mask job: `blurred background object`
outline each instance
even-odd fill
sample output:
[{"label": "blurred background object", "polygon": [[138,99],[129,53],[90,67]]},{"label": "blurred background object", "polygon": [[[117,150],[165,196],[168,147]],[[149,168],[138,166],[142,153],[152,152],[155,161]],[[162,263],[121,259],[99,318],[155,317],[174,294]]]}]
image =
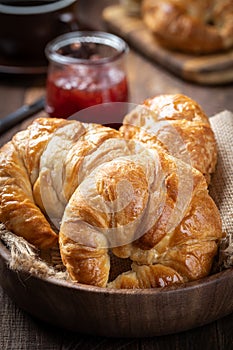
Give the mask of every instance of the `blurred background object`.
[{"label": "blurred background object", "polygon": [[[226,50],[225,49],[215,52],[207,52],[213,43],[213,48],[220,43],[214,40],[211,43],[208,35],[205,35],[205,30],[211,33],[211,38],[216,38],[217,26],[202,24],[201,20],[191,19],[181,11],[189,11],[190,3],[194,9],[195,14],[206,5],[206,1],[210,1],[218,6],[218,11],[222,12],[218,19],[221,22],[222,15],[225,20],[222,30],[222,35],[227,43],[227,45],[231,45],[233,36],[233,0],[206,0],[188,1],[186,5],[185,0],[142,0],[141,16],[133,16],[128,13],[126,4],[122,5],[120,0],[118,2],[106,7],[103,12],[103,17],[108,30],[120,36],[127,41],[130,46],[155,63],[185,80],[201,84],[210,85],[227,84],[233,82],[233,47]],[[174,47],[178,43],[186,44],[195,52],[183,52],[164,46],[157,38],[152,30],[146,25],[143,10],[147,3],[146,12],[152,26],[156,26],[162,23],[166,24],[167,28],[162,29],[162,36],[167,36]],[[176,16],[177,12],[171,10],[173,5],[183,3],[182,10],[179,6],[179,13],[183,15]],[[201,40],[206,52],[198,55],[196,50],[199,46]],[[131,0],[125,0],[129,5]],[[215,13],[217,13],[217,7],[215,7]]]},{"label": "blurred background object", "polygon": [[76,0],[13,0],[0,1],[0,63],[2,70],[8,72],[14,72],[14,66],[17,73],[17,68],[23,73],[29,71],[42,73],[45,69],[47,62],[44,52],[44,49],[47,43],[58,35],[78,29],[77,9],[78,1]]},{"label": "blurred background object", "polygon": [[126,11],[129,15],[133,15],[140,16],[141,10],[141,6],[142,0],[119,0],[120,4],[124,7]]},{"label": "blurred background object", "polygon": [[188,1],[184,0],[142,0],[142,19],[149,31],[153,34],[160,45],[170,50],[178,51],[195,55],[199,54],[203,55],[208,54],[223,52],[233,48],[233,0],[192,0]]}]

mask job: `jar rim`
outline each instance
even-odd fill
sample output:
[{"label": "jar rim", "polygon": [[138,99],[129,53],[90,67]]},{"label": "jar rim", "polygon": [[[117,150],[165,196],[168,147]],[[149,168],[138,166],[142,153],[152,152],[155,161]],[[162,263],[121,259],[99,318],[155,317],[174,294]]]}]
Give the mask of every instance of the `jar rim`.
[{"label": "jar rim", "polygon": [[[127,43],[121,38],[113,34],[105,32],[97,31],[76,31],[61,35],[56,38],[47,44],[45,48],[45,53],[48,60],[65,65],[73,64],[94,65],[100,65],[117,60],[119,58],[129,50]],[[92,60],[84,58],[76,58],[63,55],[58,52],[59,49],[70,44],[74,44],[77,43],[88,43],[101,44],[115,49],[116,53],[110,56],[106,57],[102,57],[95,60]]]}]

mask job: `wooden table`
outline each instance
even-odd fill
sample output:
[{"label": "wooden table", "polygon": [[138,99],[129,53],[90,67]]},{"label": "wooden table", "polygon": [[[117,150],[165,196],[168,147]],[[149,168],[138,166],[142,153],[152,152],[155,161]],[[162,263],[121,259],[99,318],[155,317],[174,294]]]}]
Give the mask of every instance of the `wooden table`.
[{"label": "wooden table", "polygon": [[[9,298],[0,286],[0,349],[29,350],[72,349],[118,349],[161,349],[166,350],[177,349],[212,349],[233,349],[233,313],[215,322],[200,328],[173,335],[142,339],[113,339],[75,334],[65,330],[57,329],[41,322],[20,310]],[[195,99],[204,109],[209,116],[226,109],[233,111],[233,85],[217,86],[203,86],[184,81],[160,66],[150,61],[131,47],[127,62],[127,67],[130,89],[130,102],[141,103],[145,98],[162,93],[183,93]],[[25,102],[31,102],[39,96],[43,95],[45,90],[45,76],[19,76],[6,74],[0,76],[0,118],[20,107]],[[94,1],[88,0],[80,1],[79,10],[80,22],[93,29],[106,29],[101,19],[101,14],[104,7],[117,2],[108,0]],[[27,121],[16,126],[0,137],[0,144],[4,143],[11,138],[14,133],[25,126]]]}]

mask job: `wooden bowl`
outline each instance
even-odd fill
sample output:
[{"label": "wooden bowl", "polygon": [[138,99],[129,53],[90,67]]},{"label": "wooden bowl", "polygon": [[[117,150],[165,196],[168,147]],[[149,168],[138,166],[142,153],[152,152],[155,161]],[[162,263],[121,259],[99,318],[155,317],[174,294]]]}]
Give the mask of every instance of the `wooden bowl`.
[{"label": "wooden bowl", "polygon": [[39,278],[24,272],[15,272],[8,267],[10,255],[8,249],[0,242],[0,283],[9,296],[17,303],[19,307],[36,317],[51,324],[74,331],[95,335],[117,337],[141,337],[163,335],[182,331],[206,324],[233,312],[233,302],[232,293],[233,287],[233,269],[229,269],[198,281],[162,289],[130,290],[115,290],[65,282],[54,278]]},{"label": "wooden bowl", "polygon": [[[233,286],[233,268],[196,281],[172,287],[140,290],[116,290],[72,283],[53,278],[39,278],[21,271],[14,271],[9,268],[10,253],[0,239],[0,283],[9,296],[14,300],[19,307],[36,317],[51,324],[70,330],[93,335],[112,337],[140,337],[164,335],[183,331],[207,324],[233,312],[233,300],[232,296]],[[114,117],[114,109],[109,114],[109,108],[102,109],[100,105],[91,107],[76,114],[73,119],[88,122],[97,122],[118,129],[125,114],[127,105],[123,104],[119,111],[119,105]],[[111,115],[111,123],[109,123],[109,115]],[[93,115],[98,116],[93,121]]]}]

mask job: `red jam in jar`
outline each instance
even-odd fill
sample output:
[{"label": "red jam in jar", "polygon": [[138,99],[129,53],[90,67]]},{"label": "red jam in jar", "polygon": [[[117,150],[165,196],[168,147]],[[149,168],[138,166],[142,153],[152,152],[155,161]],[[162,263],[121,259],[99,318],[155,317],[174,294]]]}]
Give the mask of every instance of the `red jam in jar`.
[{"label": "red jam in jar", "polygon": [[103,72],[103,75],[96,75],[95,79],[87,73],[84,77],[82,74],[76,76],[68,70],[60,72],[55,72],[48,77],[47,84],[47,101],[46,112],[52,117],[61,117],[66,118],[68,117],[76,112],[94,105],[107,102],[128,102],[128,92],[126,76],[120,71],[110,70]]},{"label": "red jam in jar", "polygon": [[73,32],[64,35],[56,39],[46,47],[46,53],[50,63],[48,71],[46,93],[46,111],[52,117],[59,117],[66,118],[79,111],[97,104],[113,102],[128,102],[128,88],[126,75],[124,65],[124,57],[127,50],[127,46],[123,40],[109,33],[97,32]]}]

